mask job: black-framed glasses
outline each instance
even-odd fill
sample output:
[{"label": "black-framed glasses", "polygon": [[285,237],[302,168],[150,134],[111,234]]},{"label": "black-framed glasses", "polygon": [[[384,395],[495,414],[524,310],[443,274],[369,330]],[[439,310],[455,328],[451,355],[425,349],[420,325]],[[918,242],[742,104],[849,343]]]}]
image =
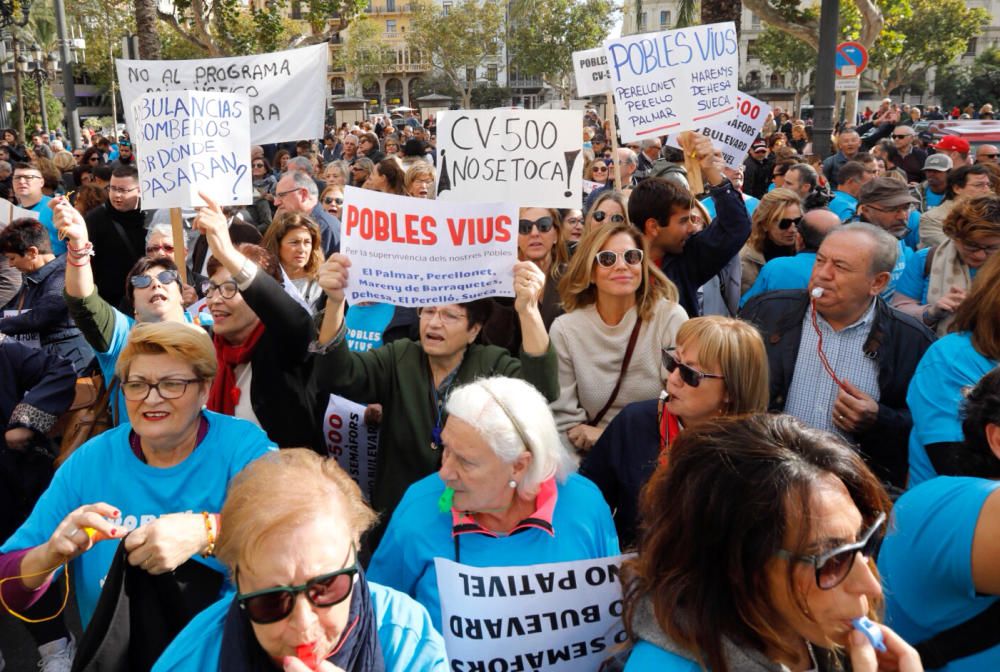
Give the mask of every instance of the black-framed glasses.
[{"label": "black-framed glasses", "polygon": [[912,134],[893,134],[891,137],[894,139],[902,139],[910,137],[914,137],[913,136]]},{"label": "black-framed glasses", "polygon": [[161,285],[168,285],[175,282],[179,282],[179,275],[177,271],[173,270],[163,270],[153,275],[139,274],[131,276],[130,282],[133,287],[139,289],[144,289],[150,287],[154,279],[158,281]]},{"label": "black-framed glasses", "polygon": [[331,205],[335,203],[338,205],[343,205],[343,198],[335,197],[324,197],[324,204]]},{"label": "black-framed glasses", "polygon": [[40,175],[26,175],[22,174],[20,175],[15,175],[12,179],[12,181],[27,181],[40,180],[44,178]]},{"label": "black-framed glasses", "polygon": [[234,280],[230,279],[217,284],[211,281],[203,281],[202,288],[203,295],[207,298],[211,298],[217,290],[223,299],[232,299],[238,293],[239,289],[237,284]]},{"label": "black-framed glasses", "polygon": [[252,167],[255,168],[266,168],[266,164],[259,162],[255,162],[257,163],[253,163]]},{"label": "black-framed glasses", "polygon": [[799,227],[802,220],[802,216],[795,218],[783,218],[779,220],[778,225],[779,230],[787,230],[793,226],[797,228]]},{"label": "black-framed glasses", "polygon": [[632,266],[638,265],[642,262],[643,256],[643,250],[636,248],[632,248],[620,253],[609,250],[598,252],[595,256],[597,263],[604,268],[613,268],[617,263],[619,258],[623,259],[627,265]]},{"label": "black-framed glasses", "polygon": [[816,586],[822,590],[829,590],[837,586],[845,580],[852,570],[858,552],[867,560],[876,556],[882,539],[881,529],[886,521],[886,514],[881,511],[872,525],[857,542],[845,545],[817,555],[797,555],[783,549],[778,550],[777,555],[788,560],[814,565]]},{"label": "black-framed glasses", "polygon": [[122,382],[121,386],[123,394],[128,401],[142,401],[148,398],[150,391],[155,388],[162,399],[169,400],[180,398],[186,391],[188,385],[202,381],[202,378],[182,379],[166,378],[154,383],[138,380]]},{"label": "black-framed glasses", "polygon": [[305,188],[303,187],[297,187],[284,191],[275,193],[276,197],[282,198],[290,194]]},{"label": "black-framed glasses", "polygon": [[352,541],[348,557],[355,555],[355,562],[350,566],[315,577],[303,584],[296,586],[279,586],[249,593],[237,594],[236,598],[239,606],[253,622],[264,625],[277,622],[288,617],[293,610],[298,594],[303,593],[312,605],[319,608],[331,607],[346,600],[351,594],[359,570],[355,547]]},{"label": "black-framed glasses", "polygon": [[976,154],[977,159],[978,158],[980,157],[985,158],[995,158],[993,159],[1000,157],[1000,153],[984,153],[980,152]]},{"label": "black-framed glasses", "polygon": [[593,213],[593,220],[601,224],[605,219],[610,218],[610,222],[614,224],[624,223],[625,219],[622,214],[615,213],[610,215],[603,211],[598,210]]},{"label": "black-framed glasses", "polygon": [[520,219],[518,226],[519,235],[529,235],[534,227],[537,227],[539,233],[547,233],[552,230],[554,223],[553,218],[549,216],[545,216],[536,220]]},{"label": "black-framed glasses", "polygon": [[715,379],[724,379],[723,375],[703,372],[681,362],[674,353],[675,348],[671,347],[662,349],[662,363],[667,372],[671,374],[675,371],[679,369],[681,378],[685,385],[694,388],[699,386],[702,380],[706,378]]}]

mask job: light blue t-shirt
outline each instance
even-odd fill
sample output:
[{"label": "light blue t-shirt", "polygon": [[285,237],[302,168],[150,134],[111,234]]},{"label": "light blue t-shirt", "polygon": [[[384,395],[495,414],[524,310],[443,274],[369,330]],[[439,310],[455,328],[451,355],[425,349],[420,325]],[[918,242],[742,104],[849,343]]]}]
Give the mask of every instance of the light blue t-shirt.
[{"label": "light blue t-shirt", "polygon": [[648,672],[652,670],[659,672],[702,672],[701,666],[692,660],[675,653],[666,650],[646,641],[641,640],[636,643],[631,652],[623,672]]},{"label": "light blue t-shirt", "polygon": [[383,333],[392,320],[395,313],[395,306],[391,304],[379,303],[367,303],[350,306],[346,313],[347,341],[349,349],[353,352],[363,352],[383,345]]},{"label": "light blue t-shirt", "polygon": [[[571,474],[565,483],[557,487],[557,499],[552,518],[553,535],[534,527],[505,537],[493,537],[476,533],[458,534],[461,564],[479,567],[499,567],[560,562],[617,556],[620,552],[617,535],[609,508],[597,487],[582,475]],[[393,515],[385,534],[372,558],[368,571],[370,579],[395,588],[413,597],[427,609],[436,628],[441,628],[441,610],[434,559],[440,557],[455,560],[456,546],[452,531],[452,512],[439,512],[438,501],[446,485],[436,473],[411,485]]]},{"label": "light blue t-shirt", "polygon": [[[100,434],[83,445],[57,470],[49,487],[41,496],[28,519],[0,548],[2,553],[43,545],[68,514],[83,505],[105,502],[119,509],[123,516],[113,522],[117,528],[130,531],[165,514],[221,510],[230,480],[250,462],[275,447],[264,432],[250,422],[204,410],[210,428],[203,440],[183,462],[170,468],[158,468],[146,464],[136,457],[128,442],[131,425],[125,424]],[[110,567],[118,542],[110,540],[98,543],[90,550],[73,560],[70,566],[82,623],[86,627],[97,603],[105,575]],[[222,567],[213,559],[194,557],[223,573]]]},{"label": "light blue t-shirt", "polygon": [[[888,534],[882,545],[878,560],[886,604],[886,623],[911,644],[917,644],[982,612],[996,601],[997,597],[977,594],[973,581],[971,555],[977,521],[987,498],[1000,487],[1000,481],[966,477],[948,477],[940,476],[927,481],[905,493],[894,505]],[[1000,646],[995,646],[980,653],[953,661],[941,669],[947,672],[975,672],[1000,669]]]},{"label": "light blue t-shirt", "polygon": [[937,475],[924,447],[934,443],[963,441],[964,437],[959,414],[964,390],[975,385],[980,379],[998,365],[997,361],[985,357],[973,347],[970,332],[951,333],[933,343],[923,355],[911,380],[907,395],[907,405],[914,421],[909,440],[909,486],[912,488]]},{"label": "light blue t-shirt", "polygon": [[918,249],[919,245],[919,221],[922,213],[916,209],[912,209],[909,214],[907,223],[908,229],[906,236],[902,239],[906,246],[912,251]]},{"label": "light blue t-shirt", "polygon": [[739,305],[741,309],[747,301],[754,296],[768,292],[786,289],[803,289],[807,288],[815,262],[816,252],[800,252],[790,257],[777,257],[767,262],[761,269],[754,283],[741,298]]},{"label": "light blue t-shirt", "polygon": [[924,187],[924,193],[925,211],[937,206],[941,204],[947,194],[947,190],[939,194],[934,193],[929,187]]},{"label": "light blue t-shirt", "polygon": [[[929,285],[929,275],[925,275],[926,260],[931,248],[923,248],[911,254],[906,266],[896,285],[896,291],[913,299],[919,300],[921,304],[926,304]],[[970,277],[974,278],[978,269],[969,268]]]},{"label": "light blue t-shirt", "polygon": [[[760,203],[760,200],[755,197],[740,192],[749,216],[752,216],[755,210]],[[709,215],[711,220],[715,219],[717,215],[715,203],[711,196],[700,201],[705,208]]]},{"label": "light blue t-shirt", "polygon": [[858,202],[856,198],[845,192],[838,190],[834,192],[834,197],[828,205],[828,208],[836,214],[840,218],[841,222],[845,222],[851,219],[857,210]]},{"label": "light blue t-shirt", "polygon": [[58,233],[54,225],[52,209],[48,205],[51,200],[51,197],[43,195],[38,203],[31,207],[24,208],[38,213],[39,217],[39,221],[45,228],[49,235],[53,254],[59,256],[66,253],[67,249],[66,242],[58,238]]}]

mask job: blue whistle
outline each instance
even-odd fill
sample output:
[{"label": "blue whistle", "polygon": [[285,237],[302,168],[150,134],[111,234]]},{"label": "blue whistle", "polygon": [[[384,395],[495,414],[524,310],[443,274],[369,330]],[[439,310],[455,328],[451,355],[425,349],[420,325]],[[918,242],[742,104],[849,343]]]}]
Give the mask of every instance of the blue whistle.
[{"label": "blue whistle", "polygon": [[881,652],[885,652],[886,648],[884,642],[883,634],[879,626],[865,616],[851,620],[854,628],[859,631],[867,638],[874,649]]}]

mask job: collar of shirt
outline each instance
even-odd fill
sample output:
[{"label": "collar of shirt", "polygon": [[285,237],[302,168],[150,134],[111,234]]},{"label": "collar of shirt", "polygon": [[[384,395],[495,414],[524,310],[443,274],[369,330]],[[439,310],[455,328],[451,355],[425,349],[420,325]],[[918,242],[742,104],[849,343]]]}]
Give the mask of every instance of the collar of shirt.
[{"label": "collar of shirt", "polygon": [[[854,329],[871,325],[874,319],[876,300],[873,298],[868,308],[865,312],[858,320],[838,331],[833,328],[817,310],[817,322],[822,329],[831,333],[845,333]],[[810,319],[809,311],[806,312],[806,320]]]},{"label": "collar of shirt", "polygon": [[[536,511],[516,524],[508,536],[530,529],[539,529],[554,537],[555,531],[552,522],[553,515],[558,496],[558,490],[554,477],[543,482],[535,501]],[[477,522],[469,512],[460,512],[452,508],[452,515],[453,524],[452,533],[453,537],[461,534],[470,533],[483,534],[494,538],[500,536],[495,532],[485,528]]]}]

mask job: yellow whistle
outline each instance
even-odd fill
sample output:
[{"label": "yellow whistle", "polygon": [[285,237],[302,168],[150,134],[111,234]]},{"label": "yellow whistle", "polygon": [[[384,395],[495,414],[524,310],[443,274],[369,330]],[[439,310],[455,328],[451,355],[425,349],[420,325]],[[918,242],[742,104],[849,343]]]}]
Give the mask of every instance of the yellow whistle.
[{"label": "yellow whistle", "polygon": [[89,538],[93,539],[96,533],[96,529],[91,527],[82,527],[83,531],[87,534]]}]

